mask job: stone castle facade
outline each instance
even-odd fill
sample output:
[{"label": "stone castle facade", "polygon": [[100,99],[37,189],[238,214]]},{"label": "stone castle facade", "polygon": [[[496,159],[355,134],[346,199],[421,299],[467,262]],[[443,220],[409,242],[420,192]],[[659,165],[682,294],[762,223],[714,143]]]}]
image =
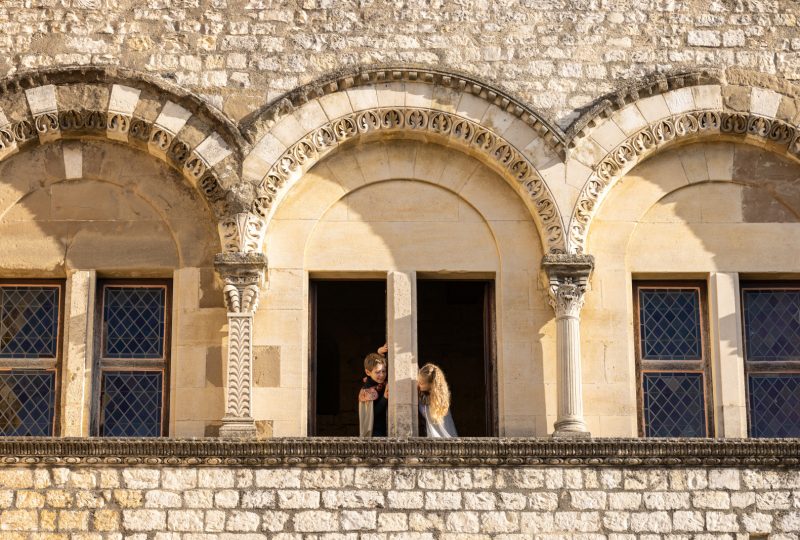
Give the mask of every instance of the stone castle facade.
[{"label": "stone castle facade", "polygon": [[[10,538],[115,538],[198,540],[252,538],[615,537],[796,537],[799,533],[796,441],[800,433],[800,90],[800,7],[792,1],[513,1],[436,2],[217,0],[13,0],[0,4],[0,370],[0,530]],[[324,322],[352,316],[362,297],[328,302],[322,289],[363,282],[381,283],[378,338],[389,344],[389,442],[314,437],[352,414],[344,405],[324,418],[326,384],[348,393],[346,363],[325,372]],[[471,308],[482,326],[479,363],[448,368],[454,387],[456,421],[469,400],[487,404],[475,439],[434,442],[418,439],[416,369],[431,356],[425,314],[435,307],[461,322]],[[479,300],[465,300],[465,281],[482,286]],[[442,297],[422,296],[437,283],[452,287]],[[451,328],[448,348],[467,340]]]}]

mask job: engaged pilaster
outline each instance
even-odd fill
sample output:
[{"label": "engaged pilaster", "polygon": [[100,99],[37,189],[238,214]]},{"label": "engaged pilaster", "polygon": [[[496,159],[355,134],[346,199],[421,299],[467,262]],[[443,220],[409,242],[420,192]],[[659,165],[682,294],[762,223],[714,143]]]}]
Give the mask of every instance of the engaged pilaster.
[{"label": "engaged pilaster", "polygon": [[215,268],[225,282],[223,291],[226,303],[229,329],[227,365],[227,390],[226,413],[222,420],[219,436],[231,438],[247,438],[256,436],[255,422],[251,414],[253,346],[253,317],[258,304],[260,289],[266,267],[266,257],[260,253],[237,253],[219,253],[215,259]]},{"label": "engaged pilaster", "polygon": [[543,268],[548,273],[550,302],[555,311],[556,319],[558,408],[553,437],[590,437],[585,424],[582,397],[580,338],[580,314],[590,274],[594,264],[593,257],[589,255],[547,255],[543,261]]}]

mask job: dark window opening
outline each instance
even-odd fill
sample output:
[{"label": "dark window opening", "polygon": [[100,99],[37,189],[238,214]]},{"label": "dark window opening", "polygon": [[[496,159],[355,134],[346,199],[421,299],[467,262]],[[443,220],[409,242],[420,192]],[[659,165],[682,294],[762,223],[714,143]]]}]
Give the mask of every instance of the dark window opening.
[{"label": "dark window opening", "polygon": [[[492,436],[497,434],[495,407],[494,341],[492,306],[493,283],[486,281],[417,280],[418,363],[420,367],[429,362],[439,365],[445,373],[451,392],[451,411],[459,436]],[[420,422],[420,435],[424,435],[424,423]]]},{"label": "dark window opening", "polygon": [[364,357],[386,342],[386,281],[312,280],[310,289],[311,311],[311,338],[310,349],[308,434],[312,436],[359,436],[357,398],[365,374],[363,365]]}]

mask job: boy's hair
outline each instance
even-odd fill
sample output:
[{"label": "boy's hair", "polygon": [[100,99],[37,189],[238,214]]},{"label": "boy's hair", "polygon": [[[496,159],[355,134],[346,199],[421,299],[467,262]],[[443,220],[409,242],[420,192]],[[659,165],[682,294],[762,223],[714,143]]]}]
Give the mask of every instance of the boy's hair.
[{"label": "boy's hair", "polygon": [[386,359],[378,353],[370,353],[365,357],[364,362],[364,368],[368,371],[373,371],[378,364],[382,364],[386,368]]}]

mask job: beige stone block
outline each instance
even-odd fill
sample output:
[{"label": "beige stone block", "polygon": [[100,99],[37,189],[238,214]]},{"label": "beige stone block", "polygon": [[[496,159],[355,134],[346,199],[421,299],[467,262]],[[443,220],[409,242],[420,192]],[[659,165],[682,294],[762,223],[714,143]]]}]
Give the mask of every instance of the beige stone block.
[{"label": "beige stone block", "polygon": [[55,86],[51,84],[32,88],[25,90],[26,97],[30,111],[33,116],[57,111],[57,103],[55,91]]},{"label": "beige stone block", "polygon": [[375,86],[369,86],[361,86],[347,89],[346,92],[349,98],[353,111],[358,111],[377,108],[379,105]]},{"label": "beige stone block", "polygon": [[287,149],[305,136],[307,132],[299,122],[297,118],[293,113],[285,116],[276,124],[270,130],[270,134],[279,140]]},{"label": "beige stone block", "polygon": [[293,388],[254,388],[253,395],[254,399],[253,404],[253,414],[254,418],[263,419],[270,419],[274,421],[296,421],[299,409],[306,406],[306,397]]},{"label": "beige stone block", "polygon": [[294,112],[293,114],[306,133],[310,133],[329,122],[325,111],[318,100],[313,100],[308,102]]},{"label": "beige stone block", "polygon": [[259,305],[264,309],[303,309],[307,304],[307,292],[306,288],[307,276],[303,270],[295,269],[269,268],[266,289],[263,294],[263,304]]},{"label": "beige stone block", "polygon": [[439,178],[438,184],[445,188],[457,193],[477,170],[486,167],[477,160],[465,154],[458,152],[452,152],[445,161],[445,165]]},{"label": "beige stone block", "polygon": [[213,133],[207,137],[193,150],[205,161],[208,166],[212,167],[221,161],[226,157],[232,153],[226,142],[217,133]]},{"label": "beige stone block", "polygon": [[385,149],[388,159],[390,168],[393,172],[394,178],[401,179],[412,179],[415,177],[414,166],[416,159],[417,150],[424,144],[418,141],[404,140],[394,140],[385,144]]},{"label": "beige stone block", "polygon": [[205,347],[199,346],[179,346],[177,357],[173,359],[172,365],[176,375],[176,386],[179,388],[205,388],[206,356],[206,352]]},{"label": "beige stone block", "polygon": [[541,174],[547,168],[557,163],[562,163],[561,158],[555,154],[543,137],[534,137],[526,146],[518,148],[521,152],[534,166]]},{"label": "beige stone block", "polygon": [[703,148],[698,146],[689,146],[680,149],[678,152],[683,168],[689,183],[695,183],[709,180],[709,175],[706,158]]},{"label": "beige stone block", "polygon": [[131,116],[134,112],[140,96],[141,90],[123,85],[117,84],[113,84],[109,98],[108,111],[113,113],[117,113]]},{"label": "beige stone block", "polygon": [[304,248],[310,233],[316,227],[316,222],[308,220],[299,220],[273,219],[269,224],[265,243],[270,266],[278,268],[303,268]]},{"label": "beige stone block", "polygon": [[460,92],[452,88],[443,86],[435,85],[433,88],[431,107],[436,110],[454,113],[456,112],[461,96]]},{"label": "beige stone block", "polygon": [[615,148],[627,138],[625,133],[612,121],[607,121],[602,123],[591,132],[591,138],[608,152],[609,152]]},{"label": "beige stone block", "polygon": [[723,103],[720,85],[703,85],[692,87],[692,92],[697,109],[706,109],[721,110],[723,107]]},{"label": "beige stone block", "polygon": [[[208,420],[196,420],[188,421],[182,420],[180,421],[174,421],[170,432],[170,436],[181,438],[186,438],[203,437],[212,436],[206,433],[206,428]],[[218,436],[218,429],[217,432],[214,436]]]},{"label": "beige stone block", "polygon": [[281,209],[274,219],[318,219],[345,194],[345,190],[332,176],[326,167],[315,168],[304,175],[289,191],[281,203]]},{"label": "beige stone block", "polygon": [[782,98],[782,95],[774,91],[757,87],[752,87],[750,95],[750,112],[756,114],[772,118],[776,116],[779,105]]},{"label": "beige stone block", "polygon": [[490,105],[488,101],[467,92],[461,94],[457,107],[455,111],[457,115],[467,118],[480,124]]},{"label": "beige stone block", "polygon": [[62,369],[62,404],[61,435],[66,436],[89,436],[88,419],[84,413],[85,403],[92,376],[94,340],[90,338],[94,325],[94,316],[96,273],[92,271],[76,271],[70,276],[67,289],[65,321],[65,348]]},{"label": "beige stone block", "polygon": [[257,311],[255,321],[255,327],[259,329],[260,338],[257,343],[260,345],[274,345],[279,346],[290,345],[295,345],[304,339],[304,331],[306,323],[304,316],[307,315],[306,310],[285,310]]},{"label": "beige stone block", "polygon": [[411,82],[405,82],[405,98],[404,105],[407,107],[411,107],[430,108],[433,96],[434,86],[430,84]]},{"label": "beige stone block", "polygon": [[586,245],[587,252],[593,254],[596,258],[596,266],[617,270],[625,268],[625,256],[628,240],[636,226],[636,221],[607,221],[596,217],[590,226]]},{"label": "beige stone block", "polygon": [[329,120],[332,121],[343,116],[350,114],[353,110],[348,96],[346,92],[335,92],[335,93],[324,95],[318,99],[319,103]]},{"label": "beige stone block", "polygon": [[357,162],[366,181],[367,180],[382,180],[395,178],[394,173],[390,166],[386,145],[378,144],[370,144],[372,145],[358,146],[351,151]]},{"label": "beige stone block", "polygon": [[[414,166],[414,178],[433,182],[437,182],[441,177],[445,167],[447,160],[443,158],[447,151],[442,147],[435,144],[426,144],[418,146]],[[453,153],[459,152],[456,150],[449,150]]]},{"label": "beige stone block", "polygon": [[392,82],[388,83],[381,83],[376,85],[376,90],[379,107],[403,107],[405,102],[405,86],[403,82]]},{"label": "beige stone block", "polygon": [[742,185],[727,183],[703,184],[700,189],[691,189],[684,193],[680,193],[682,199],[687,200],[690,196],[702,200],[702,221],[710,223],[738,223],[743,221]]},{"label": "beige stone block", "polygon": [[219,343],[224,335],[223,330],[226,320],[224,314],[219,310],[204,310],[195,312],[187,312],[180,319],[178,326],[178,330],[180,337],[180,344],[186,346],[194,344],[206,344]]},{"label": "beige stone block", "polygon": [[181,130],[192,115],[192,113],[179,105],[167,100],[154,123],[159,126],[169,131],[175,135]]},{"label": "beige stone block", "polygon": [[530,126],[518,118],[513,117],[512,121],[503,132],[502,136],[519,151],[521,151],[530,145],[533,141],[541,138]]},{"label": "beige stone block", "polygon": [[538,232],[533,222],[529,220],[523,221],[491,221],[490,225],[495,236],[503,268],[508,270],[520,268],[534,269],[539,267],[542,251]]},{"label": "beige stone block", "polygon": [[492,233],[485,223],[443,222],[430,223],[418,222],[327,222],[325,227],[319,227],[307,244],[306,255],[306,267],[311,271],[319,270],[338,271],[383,271],[396,268],[415,268],[419,271],[440,271],[453,270],[483,272],[497,270],[496,248]]},{"label": "beige stone block", "polygon": [[83,156],[82,147],[79,142],[71,142],[62,144],[65,173],[65,179],[75,179],[83,177]]},{"label": "beige stone block", "polygon": [[472,204],[486,220],[497,221],[503,220],[520,221],[530,220],[530,213],[520,198],[520,194],[510,187],[506,181],[487,168],[480,168],[472,175],[460,191],[459,195]]},{"label": "beige stone block", "polygon": [[441,188],[425,183],[407,180],[382,182],[351,193],[346,200],[349,220],[366,222],[417,221],[425,222],[448,221],[459,221],[459,200],[451,193]]},{"label": "beige stone block", "polygon": [[670,91],[663,94],[664,99],[672,115],[676,115],[694,110],[696,107],[691,87],[688,87]]},{"label": "beige stone block", "polygon": [[662,94],[649,97],[639,100],[636,105],[642,115],[648,123],[652,123],[669,116],[672,114]]},{"label": "beige stone block", "polygon": [[591,137],[586,137],[578,142],[577,146],[570,151],[570,158],[574,159],[591,168],[593,168],[609,153]]},{"label": "beige stone block", "polygon": [[245,157],[243,165],[243,174],[245,179],[251,181],[259,181],[264,178],[271,167],[286,150],[286,146],[272,134],[268,133],[255,145],[250,153]]},{"label": "beige stone block", "polygon": [[734,156],[735,145],[730,143],[715,143],[715,144],[704,145],[704,149],[709,177],[711,181],[726,180],[733,180]]},{"label": "beige stone block", "polygon": [[[366,181],[357,160],[352,152],[344,150],[333,155],[323,163],[347,192],[364,185]],[[317,164],[318,167],[323,164]]]},{"label": "beige stone block", "polygon": [[175,422],[187,420],[219,420],[224,414],[224,398],[223,389],[210,387],[200,388],[179,388],[176,389],[174,398],[175,402]]},{"label": "beige stone block", "polygon": [[626,135],[631,136],[647,126],[648,122],[639,110],[635,103],[626,106],[614,112],[610,118]]},{"label": "beige stone block", "polygon": [[504,136],[504,134],[511,126],[515,121],[519,121],[515,116],[507,112],[492,104],[486,110],[481,120],[481,125],[487,127],[500,136]]},{"label": "beige stone block", "polygon": [[281,356],[281,348],[276,346],[255,346],[253,352],[253,387],[264,388],[277,387],[281,386],[280,370]]}]

